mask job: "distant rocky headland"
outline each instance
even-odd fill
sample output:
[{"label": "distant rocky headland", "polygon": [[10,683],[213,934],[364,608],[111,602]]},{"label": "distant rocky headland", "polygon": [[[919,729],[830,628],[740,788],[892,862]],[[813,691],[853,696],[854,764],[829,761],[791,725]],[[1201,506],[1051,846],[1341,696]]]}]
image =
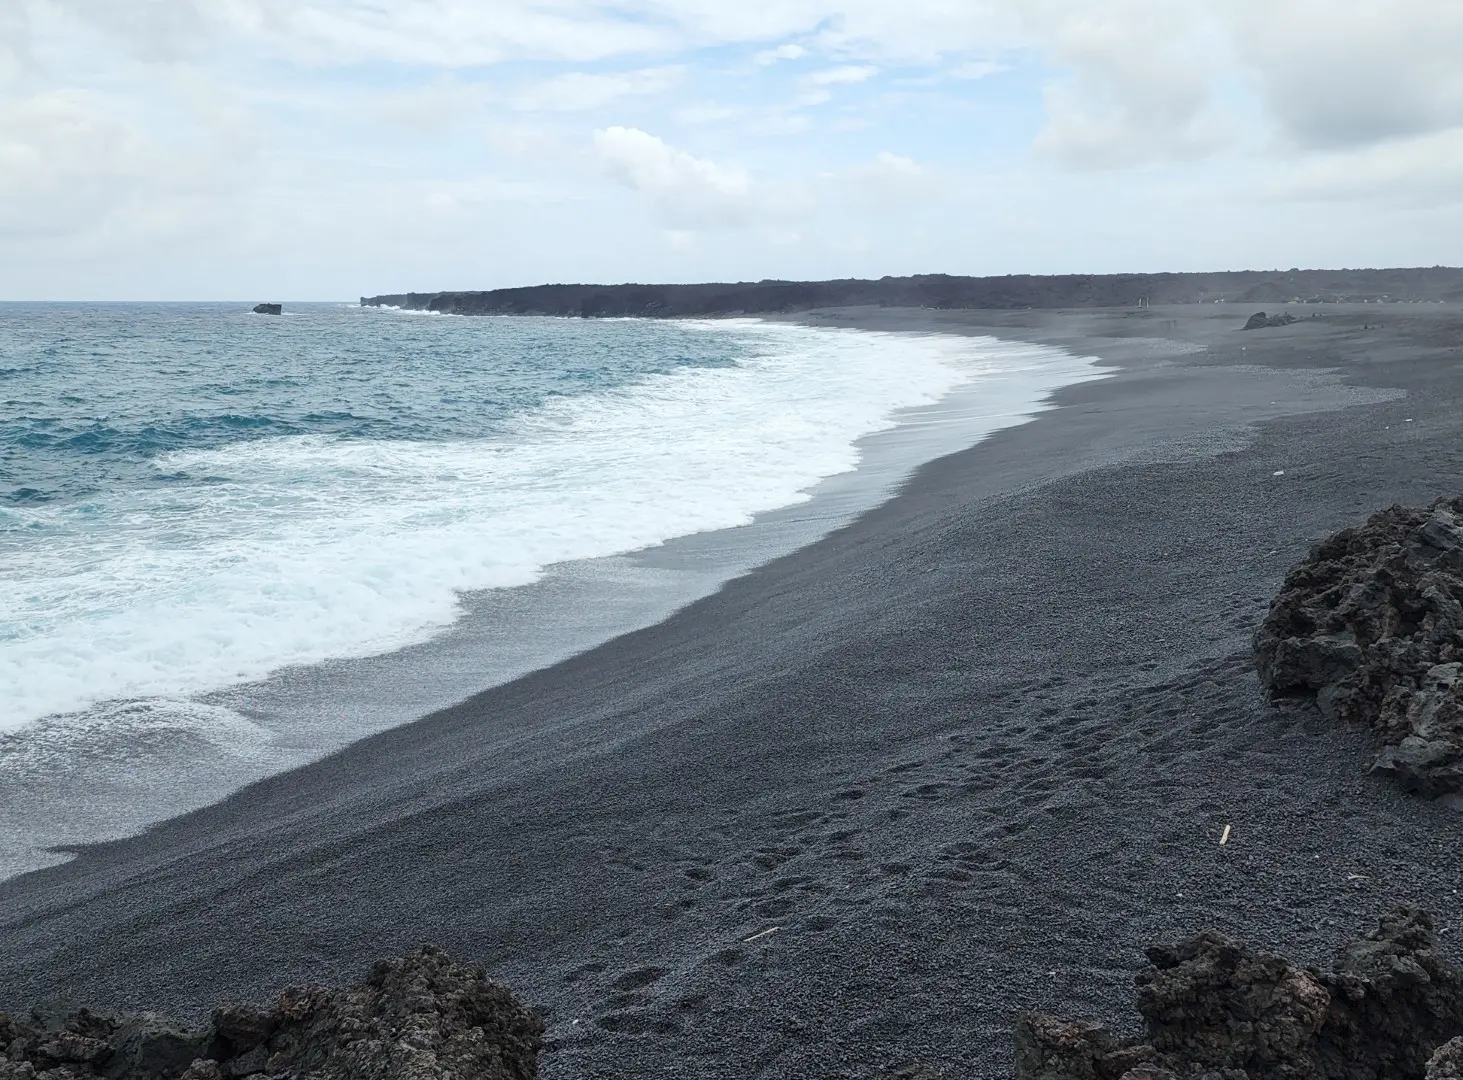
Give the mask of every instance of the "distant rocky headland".
[{"label": "distant rocky headland", "polygon": [[484,291],[417,292],[361,297],[361,304],[466,315],[537,315],[597,317],[686,317],[791,312],[827,307],[856,306],[920,307],[942,309],[1047,309],[1220,302],[1255,304],[1390,301],[1430,302],[1463,300],[1463,268],[1434,267],[1401,269],[1253,271],[1202,273],[972,277],[928,275],[805,282],[770,280],[755,282],[695,284],[557,284]]}]

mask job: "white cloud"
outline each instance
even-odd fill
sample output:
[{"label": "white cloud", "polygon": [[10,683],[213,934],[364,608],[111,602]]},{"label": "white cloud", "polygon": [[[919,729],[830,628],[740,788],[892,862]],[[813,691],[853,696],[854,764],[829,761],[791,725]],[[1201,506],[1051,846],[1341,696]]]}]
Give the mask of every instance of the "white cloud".
[{"label": "white cloud", "polygon": [[446,67],[466,67],[520,59],[550,59],[579,62],[673,49],[685,43],[684,31],[669,23],[617,17],[586,1],[496,0],[491,5],[469,0],[395,0],[389,4],[359,0],[154,0],[130,5],[111,0],[5,0],[28,5],[33,12],[58,11],[99,24],[146,59],[168,59],[202,49],[216,39],[246,41],[265,54],[320,65],[333,65],[375,60]]},{"label": "white cloud", "polygon": [[891,209],[927,201],[939,191],[934,173],[908,157],[881,150],[870,162],[839,173],[829,174],[827,180],[846,189],[859,200],[886,209]]},{"label": "white cloud", "polygon": [[[1141,0],[1031,0],[1021,13],[1028,35],[1068,75],[1047,88],[1048,125],[1039,143],[1041,150],[1070,165],[1107,166],[1202,157],[1232,140],[1236,125],[1261,123],[1285,146],[1298,150],[1356,147],[1463,126],[1463,6],[1449,0],[1401,0],[1385,5],[1368,0],[1171,0],[1157,4]],[[1248,112],[1240,103],[1249,94],[1258,94],[1258,112]]]},{"label": "white cloud", "polygon": [[800,59],[808,55],[807,49],[800,45],[792,43],[788,43],[775,48],[761,51],[755,54],[753,58],[754,65],[765,67],[773,65],[780,61],[790,61]]},{"label": "white cloud", "polygon": [[95,94],[81,91],[57,91],[0,101],[0,239],[13,242],[44,237],[156,236],[180,229],[194,197],[231,184],[226,174],[242,165],[250,155],[246,138],[227,148],[215,143],[203,153],[183,154],[150,138],[138,125]]},{"label": "white cloud", "polygon": [[683,124],[698,126],[719,123],[747,115],[748,109],[743,106],[734,106],[713,102],[704,102],[680,107],[673,113],[677,121]]},{"label": "white cloud", "polygon": [[896,85],[929,87],[954,82],[971,82],[981,80],[1011,69],[1011,65],[989,60],[970,60],[931,74],[920,76],[905,76],[892,80]]},{"label": "white cloud", "polygon": [[163,58],[197,46],[197,39],[213,32],[245,37],[271,53],[324,65],[372,60],[445,66],[470,66],[526,59],[551,59],[575,62],[660,53],[727,43],[745,44],[816,34],[821,49],[838,53],[909,59],[937,57],[989,36],[997,3],[974,0],[930,0],[893,7],[884,0],[747,0],[649,0],[613,5],[584,0],[398,0],[388,4],[354,0],[151,0],[141,9],[112,0],[6,0],[12,4],[57,7],[99,23],[128,40],[144,55]]},{"label": "white cloud", "polygon": [[29,67],[30,57],[29,45],[30,33],[28,12],[23,4],[0,4],[0,86],[17,78]]},{"label": "white cloud", "polygon": [[957,65],[948,72],[950,78],[962,81],[976,81],[1009,70],[1009,65],[989,60],[974,60]]},{"label": "white cloud", "polygon": [[486,141],[500,157],[526,164],[551,164],[557,167],[579,153],[577,147],[572,150],[552,132],[546,130],[540,125],[531,123],[515,124],[494,123],[487,126],[483,133]]},{"label": "white cloud", "polygon": [[916,0],[896,4],[886,0],[859,0],[853,3],[815,5],[820,8],[816,46],[834,54],[884,64],[934,64],[945,58],[1012,44],[1018,39],[1017,15],[1028,0]]},{"label": "white cloud", "polygon": [[425,86],[380,96],[373,110],[376,116],[389,123],[417,131],[434,131],[457,125],[467,118],[479,117],[498,100],[498,94],[483,84],[461,82],[450,76]]},{"label": "white cloud", "polygon": [[812,129],[812,121],[805,115],[795,109],[811,103],[804,101],[795,103],[796,108],[768,110],[748,123],[747,130],[751,135],[759,137],[783,137],[802,134]]},{"label": "white cloud", "polygon": [[1117,167],[1166,159],[1193,159],[1219,147],[1228,132],[1211,111],[1212,87],[1222,47],[1197,0],[1174,0],[1157,6],[1145,0],[1110,0],[1081,8],[1067,0],[1035,0],[1025,14],[1031,29],[1049,43],[1055,62],[1069,74],[1045,87],[1047,122],[1036,143],[1037,150],[1060,163],[1084,167]]},{"label": "white cloud", "polygon": [[[129,4],[111,0],[3,0],[0,4],[0,71],[16,69],[27,49],[26,13],[54,16],[57,11],[93,22],[146,58],[206,55],[222,42],[322,66],[378,61],[455,68],[528,60],[582,62],[799,38],[755,53],[754,62],[765,65],[821,53],[849,61],[850,66],[956,60],[972,78],[987,73],[1003,51],[1022,44],[1043,50],[1074,76],[1069,88],[1052,96],[1059,115],[1050,142],[1054,148],[1073,143],[1075,158],[1131,158],[1143,139],[1157,139],[1156,156],[1190,153],[1205,140],[1172,131],[1189,127],[1216,66],[1235,76],[1251,71],[1283,131],[1304,145],[1331,145],[1463,124],[1463,76],[1455,59],[1463,48],[1463,7],[1454,0],[1092,0],[742,0],[627,0],[609,6],[594,0],[397,0],[155,0]],[[1107,144],[1128,144],[1121,152],[1078,143],[1070,129],[1095,119]],[[1169,119],[1146,121],[1136,114],[1144,102]]]},{"label": "white cloud", "polygon": [[1352,201],[1392,203],[1418,203],[1455,202],[1463,188],[1463,128],[1453,128],[1359,146],[1343,147],[1303,156],[1290,163],[1279,179],[1266,184],[1266,196],[1284,201]]},{"label": "white cloud", "polygon": [[595,109],[629,96],[652,96],[667,92],[683,80],[686,73],[683,66],[668,66],[607,74],[569,72],[522,90],[514,100],[514,106],[521,111],[584,111]]},{"label": "white cloud", "polygon": [[[200,0],[155,0],[142,4],[119,3],[114,0],[8,0],[13,4],[29,8],[35,16],[60,15],[99,27],[112,39],[125,43],[144,60],[169,62],[177,60],[198,46],[206,35],[210,25],[209,7]],[[226,0],[213,9],[213,15],[223,15],[227,9],[241,5],[234,0]]]},{"label": "white cloud", "polygon": [[[1215,81],[1252,76],[1282,134],[1300,146],[1342,145],[1463,125],[1463,5],[1449,0],[1198,0],[1024,0],[806,0],[634,0],[608,5],[591,0],[403,0],[155,0],[132,6],[111,0],[4,0],[0,14],[0,72],[16,70],[26,52],[26,13],[66,13],[92,21],[148,59],[207,54],[222,42],[326,67],[375,60],[452,69],[523,60],[590,61],[800,37],[753,54],[761,66],[821,53],[849,62],[823,74],[830,79],[868,78],[871,67],[954,59],[951,78],[983,78],[1005,62],[1002,53],[1023,45],[1043,52],[1067,74],[1047,91],[1050,122],[1041,147],[1059,161],[1104,166],[1202,155],[1224,141],[1224,131],[1213,115]],[[616,84],[617,75],[566,75],[524,95],[529,107],[572,110],[640,91]]]},{"label": "white cloud", "polygon": [[[432,266],[443,249],[516,280],[544,272],[613,272],[642,235],[655,251],[668,251],[666,236],[724,227],[716,242],[686,246],[676,272],[726,273],[721,253],[737,245],[766,273],[792,274],[768,240],[774,224],[795,220],[803,252],[830,251],[833,236],[872,237],[866,270],[895,245],[882,222],[942,199],[951,238],[946,269],[1015,269],[1138,258],[1231,261],[1265,243],[1259,231],[1205,225],[1295,211],[1333,251],[1354,235],[1365,252],[1456,250],[1463,240],[1438,223],[1463,217],[1463,10],[1458,0],[853,0],[34,0],[0,0],[0,245],[17,265],[45,249],[66,284],[65,252],[148,251],[186,238],[203,266],[221,266],[266,230],[272,260],[322,268],[351,293],[363,264],[343,258],[379,247],[380,266]],[[619,183],[654,210],[654,230],[638,215],[603,216],[603,199]],[[999,225],[1013,201],[1033,223],[1028,234]],[[1144,213],[1116,227],[1108,208],[1125,199]],[[120,256],[70,267],[122,276]],[[1057,219],[1045,250],[1025,242]],[[516,230],[513,253],[484,239]],[[1143,240],[1167,202],[1166,233]],[[1188,198],[1203,199],[1206,215],[1186,218]],[[526,222],[558,230],[539,243]],[[971,85],[1007,68],[1013,77]]]},{"label": "white cloud", "polygon": [[1463,124],[1463,6],[1451,0],[1398,0],[1384,5],[1364,0],[1288,0],[1236,0],[1217,8],[1230,30],[1239,60],[1255,72],[1269,109],[1285,135],[1301,146],[1335,146],[1365,144],[1400,135],[1416,135]]},{"label": "white cloud", "polygon": [[875,172],[886,175],[908,178],[924,176],[925,170],[910,158],[890,153],[886,151],[878,154],[872,167]]},{"label": "white cloud", "polygon": [[846,65],[810,73],[803,77],[806,83],[816,86],[852,85],[864,82],[879,74],[880,70],[876,65]]},{"label": "white cloud", "polygon": [[597,157],[606,172],[622,184],[646,196],[662,219],[682,228],[693,228],[747,224],[756,214],[752,184],[745,169],[725,167],[670,146],[661,139],[639,129],[616,126],[594,132],[594,144]]}]

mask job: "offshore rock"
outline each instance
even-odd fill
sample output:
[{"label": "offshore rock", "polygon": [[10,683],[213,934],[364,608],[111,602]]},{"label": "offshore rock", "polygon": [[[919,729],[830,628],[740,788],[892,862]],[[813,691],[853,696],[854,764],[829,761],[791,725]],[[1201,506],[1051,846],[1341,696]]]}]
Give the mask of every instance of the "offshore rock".
[{"label": "offshore rock", "polygon": [[1440,499],[1427,508],[1393,507],[1323,541],[1289,575],[1253,640],[1260,680],[1271,699],[1311,698],[1328,718],[1370,726],[1384,743],[1375,766],[1392,771],[1404,785],[1428,796],[1463,792],[1463,498]]},{"label": "offshore rock", "polygon": [[252,309],[252,313],[261,314],[278,315],[282,314],[282,304],[276,303],[259,303]]},{"label": "offshore rock", "polygon": [[481,969],[456,965],[439,951],[426,947],[407,958],[378,961],[363,984],[343,991],[314,986],[285,989],[271,1008],[233,1004],[216,1009],[207,1029],[192,1031],[150,1015],[122,1018],[102,1017],[85,1010],[60,1016],[35,1013],[23,1021],[0,1013],[0,1080],[79,1080],[98,1076],[118,1080],[228,1080],[250,1076],[286,1080],[535,1080],[544,1027],[540,1019],[521,1005],[505,987],[488,981]]},{"label": "offshore rock", "polygon": [[1403,908],[1383,919],[1377,931],[1339,951],[1333,974],[1304,969],[1282,958],[1253,951],[1209,931],[1174,946],[1149,949],[1150,967],[1138,977],[1138,1009],[1146,1026],[1143,1036],[1121,1042],[1099,1025],[1028,1014],[1019,1019],[1016,1034],[1017,1080],[1161,1080],[1165,1078],[1200,1077],[1228,1080],[1417,1080],[1463,1076],[1463,1039],[1454,1039],[1463,1028],[1463,969],[1435,955],[1431,921],[1416,908]]}]

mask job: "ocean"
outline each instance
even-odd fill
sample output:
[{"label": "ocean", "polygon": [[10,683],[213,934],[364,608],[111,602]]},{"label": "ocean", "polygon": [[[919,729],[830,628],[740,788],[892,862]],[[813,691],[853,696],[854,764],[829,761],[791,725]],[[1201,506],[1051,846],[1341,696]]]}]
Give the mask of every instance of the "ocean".
[{"label": "ocean", "polygon": [[335,304],[289,304],[281,317],[254,315],[243,304],[0,304],[0,877],[65,860],[67,847],[133,834],[161,818],[207,805],[248,784],[659,618],[735,575],[814,540],[887,497],[915,466],[1032,415],[1055,387],[1098,375],[1090,360],[1041,347],[959,336],[874,333],[751,320],[679,321],[453,317]]}]

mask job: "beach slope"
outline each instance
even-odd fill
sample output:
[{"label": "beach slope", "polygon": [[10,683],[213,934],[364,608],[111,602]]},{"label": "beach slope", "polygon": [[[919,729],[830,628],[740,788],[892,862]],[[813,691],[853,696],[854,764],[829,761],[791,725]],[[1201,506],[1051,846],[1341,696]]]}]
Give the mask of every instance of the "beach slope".
[{"label": "beach slope", "polygon": [[97,1006],[188,1014],[224,998],[261,996],[290,981],[347,982],[372,958],[432,940],[504,981],[548,1019],[548,1077],[875,1077],[921,1061],[951,1076],[1009,1076],[1011,1024],[1018,1009],[1119,1016],[1143,946],[1205,925],[1311,963],[1400,901],[1421,902],[1446,926],[1455,915],[1456,812],[1366,773],[1370,737],[1263,701],[1249,641],[1284,573],[1316,539],[1385,505],[1457,493],[1463,468],[1463,312],[1455,305],[1328,305],[1324,317],[1247,333],[1233,307],[998,313],[881,309],[820,310],[803,317],[820,325],[991,334],[1101,355],[1117,374],[1060,391],[1057,409],[923,468],[896,498],[821,541],[735,581],[669,619],[127,840],[86,851],[70,863],[0,884],[0,1008],[58,996]]}]

